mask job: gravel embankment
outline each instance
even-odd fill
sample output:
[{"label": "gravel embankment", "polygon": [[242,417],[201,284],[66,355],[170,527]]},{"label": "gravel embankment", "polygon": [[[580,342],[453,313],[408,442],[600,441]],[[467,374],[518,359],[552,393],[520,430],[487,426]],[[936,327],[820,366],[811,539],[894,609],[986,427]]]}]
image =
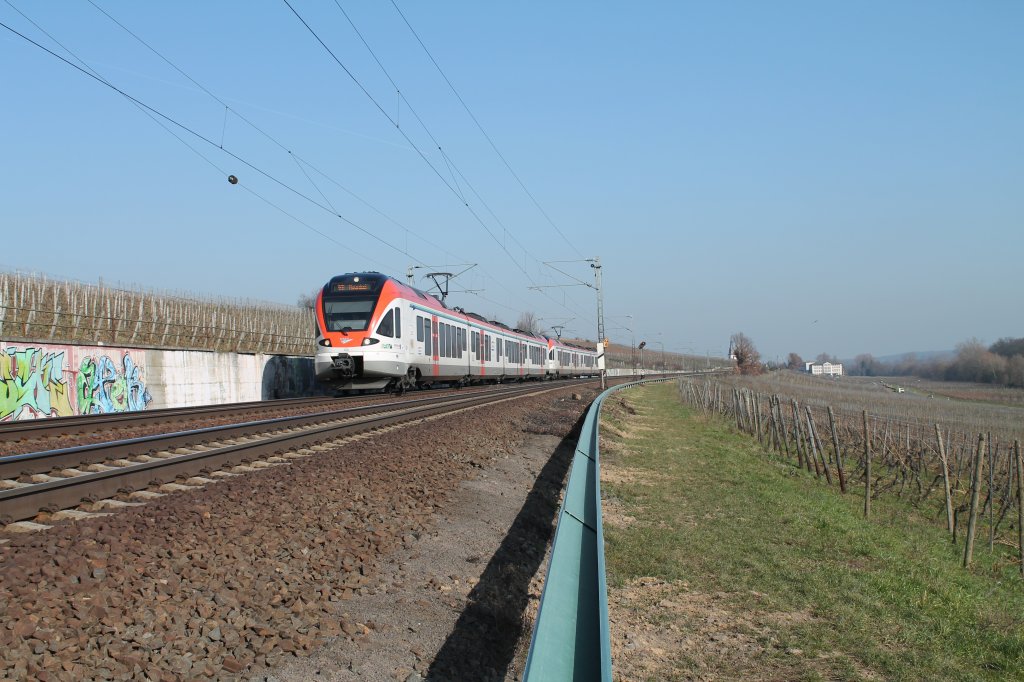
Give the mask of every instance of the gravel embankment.
[{"label": "gravel embankment", "polygon": [[390,555],[414,543],[423,533],[445,536],[437,521],[462,481],[521,441],[525,430],[566,434],[595,392],[577,388],[585,400],[567,401],[569,390],[477,410],[356,440],[295,463],[229,479],[195,492],[177,494],[101,519],[62,523],[45,533],[15,537],[0,549],[0,672],[13,679],[64,680],[107,679],[130,680],[239,679],[313,651],[328,641],[357,640],[368,635],[373,624],[344,619],[341,602],[370,597]]}]

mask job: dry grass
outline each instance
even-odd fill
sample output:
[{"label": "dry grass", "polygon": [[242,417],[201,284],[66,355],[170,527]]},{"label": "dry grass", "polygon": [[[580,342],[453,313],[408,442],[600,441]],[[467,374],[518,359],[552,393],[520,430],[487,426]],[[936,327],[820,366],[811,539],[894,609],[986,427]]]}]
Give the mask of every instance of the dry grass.
[{"label": "dry grass", "polygon": [[[636,438],[606,437],[619,448],[602,448],[602,507],[612,501],[613,518],[632,517],[635,522],[605,525],[614,676],[618,680],[985,680],[1020,679],[1024,670],[1020,583],[1013,568],[997,557],[980,552],[973,572],[960,569],[957,549],[939,529],[894,495],[878,500],[871,519],[862,518],[858,496],[840,496],[791,463],[769,455],[729,420],[701,417],[681,405],[671,384],[618,393],[604,403],[614,417],[654,428],[632,430]],[[614,405],[620,399],[642,409]],[[620,432],[632,431],[620,421]]]}]

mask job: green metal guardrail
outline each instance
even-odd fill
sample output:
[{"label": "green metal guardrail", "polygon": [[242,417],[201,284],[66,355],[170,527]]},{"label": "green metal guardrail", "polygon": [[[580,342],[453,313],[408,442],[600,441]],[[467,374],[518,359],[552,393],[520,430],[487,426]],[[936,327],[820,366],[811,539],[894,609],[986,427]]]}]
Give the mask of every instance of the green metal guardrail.
[{"label": "green metal guardrail", "polygon": [[654,379],[615,386],[601,393],[588,409],[577,445],[562,507],[559,513],[552,552],[526,666],[524,682],[553,682],[601,680],[611,682],[612,674],[600,489],[598,430],[599,413],[605,398],[615,391],[644,384],[670,380]]}]

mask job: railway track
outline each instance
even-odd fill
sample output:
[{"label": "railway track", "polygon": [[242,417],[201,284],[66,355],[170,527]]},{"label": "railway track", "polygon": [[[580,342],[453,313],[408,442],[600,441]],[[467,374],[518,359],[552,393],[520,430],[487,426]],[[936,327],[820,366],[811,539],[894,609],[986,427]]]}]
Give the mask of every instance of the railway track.
[{"label": "railway track", "polygon": [[[436,396],[253,421],[174,432],[54,450],[0,457],[0,522],[9,523],[37,517],[38,513],[69,509],[85,503],[94,510],[131,504],[131,494],[157,485],[172,490],[185,488],[178,480],[193,485],[204,485],[220,477],[287,463],[291,458],[312,456],[328,442],[386,426],[571,386],[561,382],[556,385],[542,384],[468,394],[456,392]],[[225,472],[224,468],[242,466],[241,471]]]},{"label": "railway track", "polygon": [[[0,443],[9,446],[13,444],[33,444],[60,439],[65,439],[117,429],[146,429],[190,422],[231,420],[268,414],[278,416],[326,411],[335,406],[366,402],[373,403],[394,400],[394,396],[369,394],[343,397],[309,397],[208,405],[180,408],[168,408],[131,412],[85,415],[5,422],[0,422]],[[431,394],[452,392],[456,389],[434,389]],[[479,390],[493,390],[484,388],[462,389],[463,393]],[[0,450],[0,456],[11,453]],[[413,397],[419,393],[406,394]]]}]

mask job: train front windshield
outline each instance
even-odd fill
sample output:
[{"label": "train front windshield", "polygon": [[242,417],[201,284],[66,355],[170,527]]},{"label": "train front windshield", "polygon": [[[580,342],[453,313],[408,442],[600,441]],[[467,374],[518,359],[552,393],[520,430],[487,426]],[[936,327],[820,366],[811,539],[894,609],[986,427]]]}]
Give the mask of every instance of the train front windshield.
[{"label": "train front windshield", "polygon": [[357,331],[365,331],[368,327],[377,298],[358,299],[324,300],[324,318],[328,332]]},{"label": "train front windshield", "polygon": [[328,332],[364,331],[368,328],[381,291],[381,282],[372,281],[366,282],[364,277],[362,283],[332,283],[329,291],[325,291],[323,298],[323,316]]}]

